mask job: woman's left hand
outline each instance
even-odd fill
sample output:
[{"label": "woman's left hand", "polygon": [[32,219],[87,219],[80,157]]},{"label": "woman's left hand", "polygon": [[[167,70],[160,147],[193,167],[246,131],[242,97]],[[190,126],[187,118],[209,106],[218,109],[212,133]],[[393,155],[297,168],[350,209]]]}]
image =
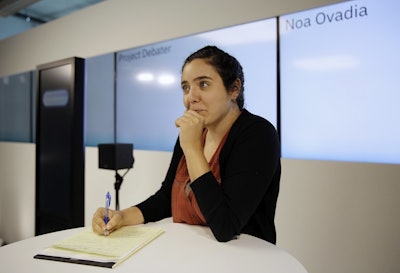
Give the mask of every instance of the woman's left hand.
[{"label": "woman's left hand", "polygon": [[179,134],[181,146],[184,152],[190,149],[195,148],[201,148],[201,140],[202,134],[204,127],[204,120],[203,116],[192,110],[187,110],[184,114],[175,121],[175,125],[180,129],[180,134]]}]

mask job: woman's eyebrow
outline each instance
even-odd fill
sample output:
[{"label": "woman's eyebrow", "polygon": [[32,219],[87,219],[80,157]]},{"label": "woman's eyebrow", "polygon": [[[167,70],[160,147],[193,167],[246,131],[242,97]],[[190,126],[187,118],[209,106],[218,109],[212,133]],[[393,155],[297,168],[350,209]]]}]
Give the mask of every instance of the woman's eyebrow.
[{"label": "woman's eyebrow", "polygon": [[194,78],[194,81],[198,81],[207,79],[212,80],[213,78],[209,76],[201,76]]},{"label": "woman's eyebrow", "polygon": [[[199,76],[193,79],[193,81],[209,80],[213,80],[213,78],[209,76]],[[190,81],[184,80],[181,81],[181,86],[182,84],[186,84]]]}]

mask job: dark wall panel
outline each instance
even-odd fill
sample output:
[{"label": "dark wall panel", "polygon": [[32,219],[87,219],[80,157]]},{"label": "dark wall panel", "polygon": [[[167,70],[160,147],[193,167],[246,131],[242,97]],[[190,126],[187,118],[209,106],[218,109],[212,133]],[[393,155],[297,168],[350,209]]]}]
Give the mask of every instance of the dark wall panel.
[{"label": "dark wall panel", "polygon": [[84,225],[84,112],[84,60],[77,58],[72,58],[52,63],[43,65],[37,67],[38,97],[37,101],[36,170],[36,235]]}]

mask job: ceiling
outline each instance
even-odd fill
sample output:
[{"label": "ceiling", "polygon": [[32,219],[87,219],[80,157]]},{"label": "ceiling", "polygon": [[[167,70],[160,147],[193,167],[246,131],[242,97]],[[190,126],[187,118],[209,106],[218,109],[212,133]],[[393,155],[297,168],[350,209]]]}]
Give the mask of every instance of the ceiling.
[{"label": "ceiling", "polygon": [[79,10],[106,0],[0,0],[0,40],[2,40],[18,34],[37,26],[48,22]]}]

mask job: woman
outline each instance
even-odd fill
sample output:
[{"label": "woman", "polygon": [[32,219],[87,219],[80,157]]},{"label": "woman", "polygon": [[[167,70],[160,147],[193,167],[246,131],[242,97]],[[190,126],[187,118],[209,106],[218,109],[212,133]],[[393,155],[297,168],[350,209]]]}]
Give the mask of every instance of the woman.
[{"label": "woman", "polygon": [[102,235],[104,231],[110,232],[122,226],[156,221],[172,216],[174,222],[209,226],[217,241],[229,241],[241,233],[249,234],[276,244],[276,234],[274,221],[276,204],[279,190],[280,172],[280,147],[278,135],[273,125],[266,120],[249,112],[244,109],[244,78],[241,65],[235,58],[214,46],[206,46],[189,56],[183,64],[181,84],[186,112],[174,122],[180,130],[179,137],[176,143],[168,171],[160,189],[152,196],[138,205],[119,211],[109,211],[110,220],[107,225],[104,223],[105,209],[100,207],[93,216],[92,225],[94,231]]}]

